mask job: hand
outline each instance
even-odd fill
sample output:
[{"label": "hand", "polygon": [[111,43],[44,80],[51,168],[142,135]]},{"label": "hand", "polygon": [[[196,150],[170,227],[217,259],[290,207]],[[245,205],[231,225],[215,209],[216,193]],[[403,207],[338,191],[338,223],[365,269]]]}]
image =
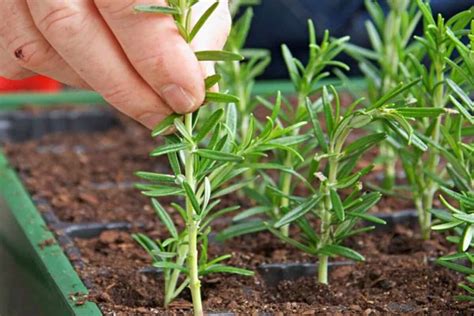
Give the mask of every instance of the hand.
[{"label": "hand", "polygon": [[[171,16],[159,14],[136,14],[133,9],[136,4],[152,4],[166,6],[166,0],[0,0],[0,76],[12,79],[20,79],[37,74],[45,75],[72,86],[92,89],[98,92],[114,107],[150,128],[173,112],[186,113],[193,111],[201,105],[205,96],[204,78],[213,73],[213,64],[197,62],[193,50],[220,50],[225,43],[231,23],[227,0],[221,0],[218,8],[189,46],[180,35]],[[201,0],[193,9],[192,21],[196,22],[199,17],[216,0]]]}]

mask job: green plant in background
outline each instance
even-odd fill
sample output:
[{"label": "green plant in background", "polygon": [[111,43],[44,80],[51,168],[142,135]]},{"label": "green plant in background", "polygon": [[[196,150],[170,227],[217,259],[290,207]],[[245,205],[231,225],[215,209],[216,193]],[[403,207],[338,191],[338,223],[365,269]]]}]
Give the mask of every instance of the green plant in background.
[{"label": "green plant in background", "polygon": [[[313,127],[307,132],[310,137],[317,140],[317,148],[313,149],[308,176],[305,182],[310,185],[310,192],[307,196],[285,195],[291,203],[288,211],[275,222],[267,223],[267,227],[278,237],[301,250],[318,257],[318,282],[328,283],[328,258],[332,256],[340,256],[355,260],[364,260],[363,256],[353,250],[342,245],[346,238],[372,229],[375,227],[357,227],[356,225],[360,219],[379,224],[384,224],[383,220],[366,213],[377,203],[381,196],[378,192],[366,193],[362,186],[361,178],[372,170],[372,166],[361,169],[357,169],[357,163],[365,152],[385,139],[387,135],[383,132],[372,132],[353,141],[354,130],[363,128],[376,121],[391,122],[390,126],[394,131],[408,135],[407,142],[411,137],[411,143],[422,150],[427,147],[418,137],[412,134],[413,130],[406,124],[406,119],[415,115],[420,116],[431,115],[431,110],[424,108],[413,111],[405,106],[403,100],[394,103],[390,101],[417,84],[417,79],[405,85],[401,83],[368,107],[359,109],[360,99],[346,107],[341,107],[338,95],[334,87],[323,87],[322,102],[312,102],[306,98],[306,109]],[[295,237],[284,234],[278,229],[293,222],[299,229],[299,235]]]},{"label": "green plant in background", "polygon": [[[461,87],[468,82],[463,74],[468,70],[463,70],[463,58],[454,57],[453,52],[456,48],[460,49],[461,38],[470,31],[464,28],[474,19],[474,9],[470,9],[459,13],[447,21],[440,15],[435,19],[432,15],[429,5],[420,0],[416,0],[423,17],[424,37],[414,37],[423,46],[424,56],[416,56],[410,53],[408,55],[408,63],[401,69],[403,74],[408,78],[421,77],[421,85],[409,90],[414,101],[412,105],[413,109],[420,107],[429,107],[449,114],[448,106],[452,100],[449,95],[456,94],[464,94]],[[432,146],[427,153],[398,145],[398,150],[402,163],[418,213],[421,231],[424,239],[429,239],[430,233],[433,203],[434,196],[439,188],[439,180],[445,178],[447,170],[441,160],[440,152],[433,149],[437,147],[442,148],[449,145],[449,140],[445,137],[449,119],[449,115],[435,115],[421,119],[416,119],[413,124],[416,133]],[[421,61],[426,56],[430,64],[426,67]],[[472,60],[466,62],[472,64]]]},{"label": "green plant in background", "polygon": [[[224,239],[234,237],[239,234],[260,231],[266,229],[263,221],[259,220],[247,221],[251,216],[265,214],[268,218],[276,221],[288,211],[290,203],[288,196],[292,195],[295,186],[292,180],[302,176],[298,173],[308,166],[308,156],[318,142],[302,132],[300,128],[295,128],[289,137],[286,137],[280,145],[290,146],[293,150],[287,150],[283,152],[275,153],[267,163],[261,163],[254,165],[266,169],[272,169],[279,175],[276,181],[266,174],[262,174],[263,181],[260,188],[246,188],[246,193],[258,202],[259,206],[248,210],[238,215],[234,220],[242,222],[227,229],[220,234],[220,238]],[[329,31],[325,32],[321,43],[317,44],[316,34],[313,23],[310,19],[308,23],[309,35],[309,58],[305,67],[301,61],[294,58],[286,45],[282,45],[282,51],[296,95],[296,104],[294,105],[289,102],[283,102],[279,96],[274,104],[263,98],[257,98],[261,104],[270,110],[276,107],[281,108],[280,114],[276,118],[279,125],[288,126],[298,124],[309,119],[305,104],[306,98],[318,93],[317,85],[320,80],[329,76],[328,67],[348,68],[348,66],[334,59],[343,49],[343,45],[349,38],[329,39]],[[280,227],[282,234],[288,235],[288,225]]]},{"label": "green plant in background", "polygon": [[[200,277],[216,272],[225,272],[246,275],[253,275],[251,271],[225,265],[222,262],[231,256],[225,255],[212,259],[208,258],[207,250],[208,238],[213,220],[240,207],[236,206],[219,209],[220,197],[234,192],[249,183],[231,181],[249,169],[239,165],[245,160],[260,156],[277,148],[286,149],[285,145],[280,143],[283,138],[301,125],[282,127],[269,118],[260,134],[256,133],[254,117],[250,116],[248,132],[244,140],[237,137],[238,123],[236,105],[238,98],[225,94],[213,92],[206,92],[206,102],[229,103],[226,109],[219,108],[209,114],[205,121],[201,121],[197,112],[182,116],[175,114],[171,115],[156,126],[152,133],[153,137],[159,136],[174,126],[176,133],[166,137],[166,143],[153,150],[150,155],[154,157],[167,155],[173,174],[162,174],[150,172],[138,172],[136,175],[152,183],[136,185],[144,195],[151,197],[153,206],[158,216],[169,232],[170,237],[164,240],[154,240],[142,234],[133,236],[153,258],[153,266],[163,270],[165,299],[164,303],[165,307],[182,292],[186,287],[190,287],[195,315],[203,315],[200,285]],[[218,6],[217,2],[211,5],[194,26],[189,24],[192,7],[198,0],[168,0],[169,7],[142,5],[135,7],[138,12],[173,15],[181,35],[190,42]],[[156,198],[165,196],[183,196],[185,200],[184,206],[173,202],[172,207],[186,225],[180,228]],[[241,55],[226,51],[196,51],[197,60],[230,61],[241,60]],[[219,74],[206,78],[206,89],[210,88],[218,82]],[[271,116],[275,117],[280,113],[276,112]]]},{"label": "green plant in background", "polygon": [[454,108],[459,113],[450,117],[446,124],[440,128],[447,145],[443,147],[433,143],[434,149],[443,157],[447,164],[446,169],[451,181],[439,181],[442,193],[439,197],[442,204],[446,207],[447,211],[432,211],[438,221],[431,229],[435,230],[448,231],[453,234],[448,236],[446,240],[457,244],[457,253],[444,256],[438,259],[437,263],[448,268],[466,275],[467,284],[463,283],[459,285],[467,294],[456,297],[461,300],[474,300],[474,254],[473,250],[474,218],[474,146],[472,142],[474,135],[474,116],[470,113],[474,113],[474,102],[468,97],[474,90],[474,83],[472,75],[474,71],[474,20],[471,24],[471,32],[469,36],[470,44],[466,45],[451,33],[447,34],[455,44],[461,59],[460,65],[450,62],[457,72],[457,76],[463,77],[467,82],[464,90],[451,80],[447,81],[452,93],[449,98]]},{"label": "green plant in background", "polygon": [[[401,69],[408,59],[408,54],[416,54],[420,44],[412,41],[412,37],[421,17],[421,13],[417,8],[416,2],[407,0],[388,0],[389,11],[386,16],[378,2],[371,0],[366,0],[365,5],[373,21],[366,21],[366,27],[372,47],[371,51],[346,42],[346,52],[358,61],[360,69],[364,75],[367,83],[368,102],[375,102],[404,79]],[[380,158],[384,171],[382,188],[389,193],[395,187],[397,157],[395,149],[390,141],[390,133],[389,140],[380,143]],[[387,127],[381,127],[386,133],[390,132]]]},{"label": "green plant in background", "polygon": [[239,102],[237,106],[239,113],[239,126],[241,126],[238,136],[244,139],[248,130],[249,126],[250,115],[257,104],[252,98],[252,91],[256,77],[262,74],[270,62],[271,59],[269,51],[264,49],[254,49],[244,48],[253,17],[253,12],[252,8],[248,8],[242,16],[234,23],[226,44],[225,49],[232,52],[242,55],[246,58],[241,61],[230,61],[218,63],[218,71],[222,78],[222,88],[239,97]]},{"label": "green plant in background", "polygon": [[[443,193],[440,197],[441,202],[449,212],[440,211],[434,212],[435,216],[442,222],[433,226],[433,230],[448,230],[454,234],[449,236],[448,235],[447,240],[456,244],[458,249],[457,253],[444,256],[438,259],[437,263],[443,266],[467,275],[466,280],[469,284],[459,284],[466,291],[468,295],[463,295],[457,298],[465,300],[474,300],[474,244],[473,240],[474,230],[474,145],[463,143],[460,140],[462,126],[457,119],[456,121],[449,135],[452,141],[450,150],[441,149],[443,155],[447,160],[449,165],[453,188],[444,187],[440,188]],[[471,123],[470,130],[470,137],[474,136],[473,129],[473,123]],[[445,196],[449,198],[458,205],[455,206],[446,199]],[[462,262],[462,260],[467,260],[467,264]]]}]

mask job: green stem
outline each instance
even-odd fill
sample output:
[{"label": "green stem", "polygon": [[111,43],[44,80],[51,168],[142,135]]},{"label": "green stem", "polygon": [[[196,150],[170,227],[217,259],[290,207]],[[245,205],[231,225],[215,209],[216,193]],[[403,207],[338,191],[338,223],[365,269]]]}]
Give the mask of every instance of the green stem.
[{"label": "green stem", "polygon": [[[173,270],[165,291],[164,306],[167,307],[174,299],[180,293],[176,289],[177,284],[181,271],[177,269]],[[182,266],[186,258],[188,251],[188,246],[186,245],[180,245],[178,251],[178,258],[175,262],[180,266]]]},{"label": "green stem", "polygon": [[[286,196],[291,195],[291,185],[292,175],[289,173],[285,173],[282,175],[281,190],[285,196],[281,198],[280,204],[280,208],[273,210],[277,212],[276,216],[278,217],[281,216],[281,209],[285,208],[289,206],[289,200]],[[286,158],[285,156],[284,166],[289,169],[291,169],[294,167],[293,162],[292,155],[290,152],[286,152]],[[298,96],[297,113],[299,113],[301,108],[304,107],[305,97],[303,94],[299,93]],[[289,236],[289,225],[285,225],[280,228],[281,233],[285,236]],[[300,129],[296,129],[292,133],[292,137],[299,134]]]},{"label": "green stem", "polygon": [[318,258],[318,281],[319,283],[328,284],[328,256],[324,255],[319,255]]},{"label": "green stem", "polygon": [[[200,287],[197,244],[198,224],[194,219],[196,213],[189,198],[186,196],[186,206],[188,235],[188,248],[187,265],[189,273],[189,280],[190,278],[189,286],[192,298],[195,316],[202,316],[203,312]],[[191,149],[184,152],[185,160],[185,172],[186,180],[194,192],[196,185],[194,175],[194,155],[195,145]],[[187,131],[191,136],[193,133],[192,118],[192,114],[185,114],[185,126]]]},{"label": "green stem", "polygon": [[382,188],[390,192],[394,187],[396,182],[396,155],[394,150],[390,144],[386,142],[383,142],[380,147],[380,152],[384,160],[383,162],[384,176],[382,184]]},{"label": "green stem", "polygon": [[[331,244],[330,236],[331,214],[332,204],[329,191],[331,186],[336,182],[337,176],[337,171],[338,165],[337,158],[331,157],[328,161],[329,167],[329,171],[328,180],[323,185],[322,189],[324,193],[325,197],[323,205],[321,209],[321,239],[319,245],[320,249],[327,245]],[[325,284],[329,283],[328,282],[328,255],[319,255],[318,276],[318,282]]]},{"label": "green stem", "polygon": [[[432,217],[431,212],[433,204],[434,195],[438,188],[438,184],[429,177],[427,177],[425,181],[426,185],[421,195],[423,216],[419,220],[423,239],[427,240],[430,238],[431,226],[431,221]],[[444,87],[442,83],[444,80],[443,68],[444,66],[443,62],[438,61],[435,65],[436,81],[437,86],[434,92],[433,105],[434,108],[443,108],[444,91]],[[435,151],[429,151],[427,165],[428,174],[437,174],[437,169],[440,162],[439,154]],[[441,139],[441,115],[435,119],[435,121],[431,137],[434,143],[439,144]]]}]

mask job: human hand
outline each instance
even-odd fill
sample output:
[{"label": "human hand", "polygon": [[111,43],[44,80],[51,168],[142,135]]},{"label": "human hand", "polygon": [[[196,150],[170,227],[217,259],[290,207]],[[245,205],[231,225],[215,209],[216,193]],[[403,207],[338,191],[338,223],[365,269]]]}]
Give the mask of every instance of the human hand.
[{"label": "human hand", "polygon": [[[199,50],[221,50],[230,31],[231,21],[227,0],[220,0],[219,6],[189,46],[180,35],[171,16],[160,14],[135,14],[133,7],[139,4],[167,5],[165,0],[0,0],[0,76],[10,79],[21,79],[37,74],[45,75],[72,86],[92,89],[98,92],[114,107],[150,128],[173,112],[186,113],[196,110],[203,102],[205,94],[204,78],[214,73],[213,64],[208,62],[198,62],[193,52]],[[202,0],[193,7],[192,21],[196,21],[215,0]]]}]

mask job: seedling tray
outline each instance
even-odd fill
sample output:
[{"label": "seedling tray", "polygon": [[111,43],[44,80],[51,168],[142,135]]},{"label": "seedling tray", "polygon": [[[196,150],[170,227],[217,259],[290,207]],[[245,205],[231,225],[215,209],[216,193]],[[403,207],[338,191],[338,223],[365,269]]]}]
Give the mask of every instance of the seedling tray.
[{"label": "seedling tray", "polygon": [[[94,284],[89,280],[81,280],[73,268],[83,265],[80,253],[73,242],[73,238],[92,238],[107,230],[129,230],[133,225],[127,222],[91,223],[70,223],[60,221],[45,200],[33,201],[3,153],[0,153],[0,255],[1,259],[0,282],[5,285],[0,290],[0,315],[101,315],[99,308],[93,303],[85,299],[88,292],[87,287],[91,288]],[[40,137],[53,132],[71,132],[104,131],[116,125],[118,121],[112,113],[103,109],[92,108],[85,110],[71,112],[65,109],[35,113],[17,111],[0,113],[0,140],[18,142]],[[284,280],[293,280],[303,276],[314,276],[317,265],[294,263],[291,264],[269,264],[260,266],[258,272],[269,285],[275,285]],[[384,226],[377,226],[377,229],[390,230],[397,224],[415,225],[417,217],[415,211],[405,211],[392,214],[379,215],[388,223]],[[350,261],[331,263],[331,267],[352,264]],[[36,207],[40,205],[45,209],[41,216]],[[29,304],[24,303],[25,296],[29,298]],[[215,315],[232,315],[232,313],[220,313]],[[142,273],[156,272],[151,269]]]}]

